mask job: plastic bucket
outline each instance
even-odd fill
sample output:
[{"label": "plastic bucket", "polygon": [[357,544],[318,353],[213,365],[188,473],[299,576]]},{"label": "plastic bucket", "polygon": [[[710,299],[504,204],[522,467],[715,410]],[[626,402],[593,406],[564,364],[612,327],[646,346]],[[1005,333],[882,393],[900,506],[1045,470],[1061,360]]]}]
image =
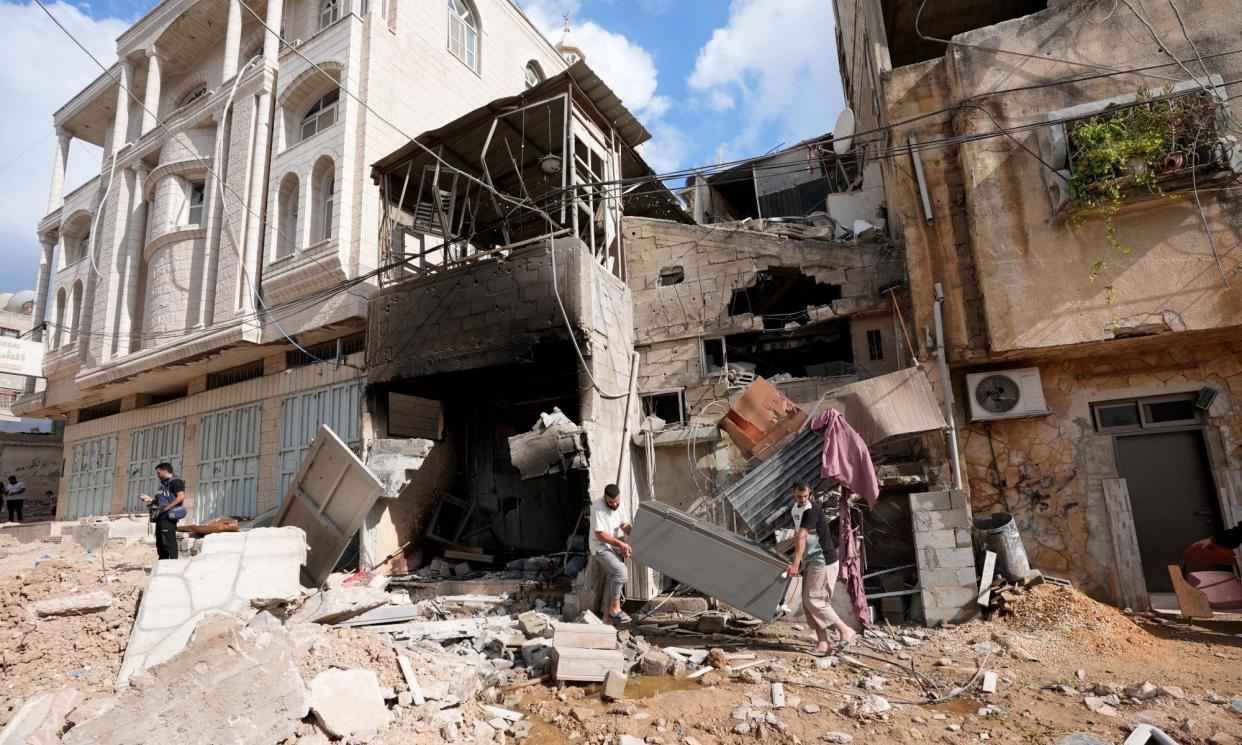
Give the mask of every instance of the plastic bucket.
[{"label": "plastic bucket", "polygon": [[975,530],[983,535],[983,543],[997,555],[996,571],[1005,577],[1008,581],[1013,582],[1026,578],[1032,573],[1028,557],[1015,522],[1010,514],[1001,512],[974,517]]}]

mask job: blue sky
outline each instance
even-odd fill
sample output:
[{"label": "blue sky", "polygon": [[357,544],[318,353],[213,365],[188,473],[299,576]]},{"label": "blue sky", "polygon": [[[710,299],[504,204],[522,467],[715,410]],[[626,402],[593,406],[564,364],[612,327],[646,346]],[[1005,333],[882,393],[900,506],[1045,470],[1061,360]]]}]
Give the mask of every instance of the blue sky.
[{"label": "blue sky", "polygon": [[[573,39],[586,52],[587,60],[653,133],[644,155],[662,173],[757,154],[828,131],[843,105],[837,68],[831,2],[823,0],[517,0],[532,19],[554,42],[560,38],[563,12],[570,12]],[[101,72],[34,5],[25,0],[0,0],[0,112],[0,197],[0,266],[0,291],[14,291],[35,286],[39,252],[34,226],[46,211],[53,147],[51,114]],[[60,1],[48,4],[61,21],[107,64],[115,59],[115,39],[128,25],[157,4],[152,0],[110,0],[73,4]],[[67,190],[87,181],[100,168],[100,150],[76,142],[71,151]],[[399,0],[403,2],[435,2],[441,0]]]}]

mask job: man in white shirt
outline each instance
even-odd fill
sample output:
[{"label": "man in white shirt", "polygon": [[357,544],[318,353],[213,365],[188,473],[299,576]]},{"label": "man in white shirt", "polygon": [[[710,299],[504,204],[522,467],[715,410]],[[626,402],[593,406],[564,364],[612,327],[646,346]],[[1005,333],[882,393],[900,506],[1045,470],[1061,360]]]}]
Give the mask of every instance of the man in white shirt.
[{"label": "man in white shirt", "polygon": [[624,513],[620,511],[622,500],[619,489],[614,483],[605,486],[604,495],[593,502],[591,509],[591,521],[589,541],[591,552],[599,562],[605,573],[603,596],[604,621],[608,624],[627,623],[632,619],[621,610],[621,594],[628,577],[625,561],[630,558],[633,549],[620,537],[629,533],[632,527],[625,519]]},{"label": "man in white shirt", "polygon": [[7,495],[7,504],[9,521],[19,523],[23,521],[23,508],[26,489],[26,485],[15,476],[8,476]]}]

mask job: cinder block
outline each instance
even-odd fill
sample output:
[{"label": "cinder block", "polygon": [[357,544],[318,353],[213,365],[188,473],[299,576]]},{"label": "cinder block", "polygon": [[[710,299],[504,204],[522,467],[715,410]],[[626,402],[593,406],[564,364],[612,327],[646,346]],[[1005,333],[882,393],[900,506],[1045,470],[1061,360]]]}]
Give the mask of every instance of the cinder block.
[{"label": "cinder block", "polygon": [[954,531],[955,533],[958,547],[973,548],[973,536],[972,531],[965,529],[958,529]]},{"label": "cinder block", "polygon": [[933,511],[943,511],[953,509],[949,491],[935,491],[937,492],[915,493],[910,494],[910,508],[912,514],[920,512]]},{"label": "cinder block", "polygon": [[964,548],[920,548],[916,551],[918,570],[948,568],[955,569],[961,567],[974,567],[973,550]]},{"label": "cinder block", "polygon": [[913,529],[917,532],[933,530],[950,530],[960,528],[970,528],[969,517],[965,512],[954,510],[944,511],[913,512],[911,516]]},{"label": "cinder block", "polygon": [[967,501],[963,490],[949,490],[948,492],[952,505],[952,509],[964,511],[969,515],[969,505]]},{"label": "cinder block", "polygon": [[914,536],[917,549],[949,549],[958,547],[956,531],[952,530],[928,530],[916,532]]}]

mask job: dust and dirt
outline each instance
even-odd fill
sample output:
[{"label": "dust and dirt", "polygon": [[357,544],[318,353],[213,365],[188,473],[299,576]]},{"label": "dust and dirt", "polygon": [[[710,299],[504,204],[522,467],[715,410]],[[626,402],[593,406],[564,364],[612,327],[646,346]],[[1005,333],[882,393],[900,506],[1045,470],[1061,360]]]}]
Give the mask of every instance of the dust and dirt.
[{"label": "dust and dirt", "polygon": [[[0,690],[4,695],[0,707],[0,724],[6,723],[16,708],[32,695],[60,688],[73,688],[89,698],[95,695],[111,695],[132,624],[138,600],[147,581],[149,566],[156,560],[154,547],[140,544],[106,546],[102,563],[99,552],[88,552],[79,545],[42,542],[20,543],[5,535],[0,563]],[[110,609],[84,615],[34,619],[30,606],[37,601],[96,591],[107,592],[115,599]]]},{"label": "dust and dirt", "polygon": [[1059,631],[1072,638],[1073,642],[1087,646],[1096,652],[1116,652],[1157,654],[1162,651],[1162,641],[1139,627],[1132,619],[1116,608],[1095,601],[1073,588],[1045,584],[1036,587],[1025,593],[1014,605],[1013,613],[1000,619],[1005,626],[1026,632]]},{"label": "dust and dirt", "polygon": [[348,670],[357,668],[374,670],[378,674],[381,686],[396,690],[403,690],[406,684],[397,663],[395,651],[382,635],[363,629],[341,628],[326,632],[310,653],[301,656],[298,661],[298,667],[303,679],[308,682],[321,672],[334,667]]}]

